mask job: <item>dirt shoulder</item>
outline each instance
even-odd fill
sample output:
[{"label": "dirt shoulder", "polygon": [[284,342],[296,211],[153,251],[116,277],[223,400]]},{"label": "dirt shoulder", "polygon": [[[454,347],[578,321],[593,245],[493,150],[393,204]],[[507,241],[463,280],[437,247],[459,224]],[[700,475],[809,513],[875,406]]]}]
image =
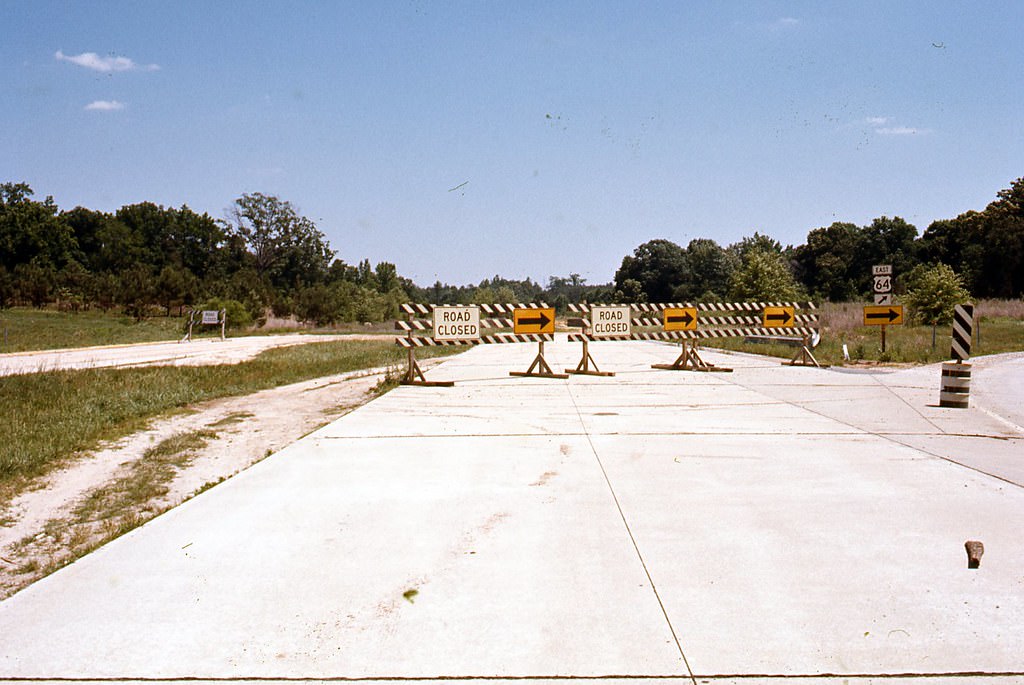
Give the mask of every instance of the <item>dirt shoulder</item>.
[{"label": "dirt shoulder", "polygon": [[[237,473],[373,398],[386,370],[377,369],[321,378],[241,396],[198,404],[179,414],[151,421],[148,428],[87,454],[78,455],[69,465],[32,483],[30,488],[0,506],[0,600],[97,547]],[[428,360],[420,364],[429,366],[440,360]]]}]

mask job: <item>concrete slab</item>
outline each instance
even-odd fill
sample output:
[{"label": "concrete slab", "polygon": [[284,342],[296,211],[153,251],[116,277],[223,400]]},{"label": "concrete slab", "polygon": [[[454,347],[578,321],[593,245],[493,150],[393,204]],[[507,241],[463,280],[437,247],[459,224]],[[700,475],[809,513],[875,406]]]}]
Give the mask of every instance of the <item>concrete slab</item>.
[{"label": "concrete slab", "polygon": [[[590,350],[613,378],[578,376],[565,380],[509,378],[531,362],[537,346],[482,346],[445,362],[427,376],[458,381],[454,388],[401,387],[0,604],[0,679],[298,679],[514,680],[683,683],[874,682],[890,678],[919,683],[1024,682],[1024,541],[1018,536],[1024,491],[1016,482],[1021,435],[1010,422],[984,411],[929,408],[929,369],[883,376],[787,367],[763,358],[704,352],[705,360],[736,369],[731,375],[652,370],[649,364],[674,360],[673,346],[627,342],[596,344]],[[577,365],[579,346],[548,344],[548,362],[559,369]],[[980,570],[967,570],[963,542],[979,539],[987,546]],[[1002,446],[986,458],[978,445]],[[970,453],[961,464],[946,453]]]},{"label": "concrete slab", "polygon": [[[501,446],[495,439],[465,438],[454,448],[448,439],[358,441],[318,436],[300,443],[1,604],[0,624],[23,628],[5,635],[0,673],[25,677],[283,677],[387,677],[599,674],[632,672],[679,673],[681,659],[661,612],[604,482],[583,438],[516,438]],[[62,650],[39,649],[40,630]]]}]

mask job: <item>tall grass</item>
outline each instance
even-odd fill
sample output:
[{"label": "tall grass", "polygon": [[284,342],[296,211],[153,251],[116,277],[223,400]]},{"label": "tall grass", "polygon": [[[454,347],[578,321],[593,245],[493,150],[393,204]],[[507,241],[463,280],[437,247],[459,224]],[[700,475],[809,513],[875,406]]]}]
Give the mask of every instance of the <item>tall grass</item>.
[{"label": "tall grass", "polygon": [[[251,393],[263,389],[333,374],[400,363],[406,353],[390,340],[374,341],[340,341],[317,343],[265,351],[253,360],[234,365],[198,367],[156,367],[133,369],[98,369],[51,372],[0,378],[0,468],[0,488],[16,479],[38,476],[64,457],[95,446],[100,440],[118,438],[142,426],[148,419],[204,400]],[[448,353],[450,348],[425,348],[417,354],[422,357]]]}]

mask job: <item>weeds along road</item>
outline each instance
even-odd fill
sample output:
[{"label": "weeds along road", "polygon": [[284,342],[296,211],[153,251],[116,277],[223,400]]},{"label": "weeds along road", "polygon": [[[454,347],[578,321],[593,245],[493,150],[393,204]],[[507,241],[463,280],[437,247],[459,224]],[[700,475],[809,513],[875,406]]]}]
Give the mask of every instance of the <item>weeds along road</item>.
[{"label": "weeds along road", "polygon": [[[0,680],[270,680],[538,680],[585,678],[596,682],[639,683],[867,682],[1008,684],[1024,682],[1024,541],[1018,531],[1024,508],[1024,431],[984,410],[939,408],[939,366],[879,371],[783,367],[774,359],[703,351],[706,362],[734,368],[732,374],[655,371],[650,364],[675,360],[676,347],[642,342],[591,343],[596,362],[616,377],[510,378],[509,371],[527,369],[537,349],[530,345],[485,345],[446,360],[427,373],[430,380],[455,380],[455,387],[399,387],[0,603]],[[579,346],[549,343],[546,358],[557,369],[576,367]],[[964,545],[970,539],[985,543],[980,569],[969,569]]]},{"label": "weeds along road", "polygon": [[388,336],[358,334],[354,335],[327,335],[283,334],[277,335],[240,337],[223,340],[202,338],[187,342],[163,342],[4,354],[0,355],[0,376],[68,369],[162,365],[209,365],[238,363],[253,358],[263,351],[271,348],[316,342],[373,339],[390,340]]}]

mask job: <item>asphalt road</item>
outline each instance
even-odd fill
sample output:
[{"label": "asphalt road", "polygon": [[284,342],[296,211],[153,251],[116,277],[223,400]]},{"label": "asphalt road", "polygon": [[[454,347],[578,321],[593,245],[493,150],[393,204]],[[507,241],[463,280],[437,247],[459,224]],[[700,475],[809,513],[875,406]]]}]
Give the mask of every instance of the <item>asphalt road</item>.
[{"label": "asphalt road", "polygon": [[[525,370],[537,349],[532,346],[484,346],[447,360],[427,375],[456,381],[455,388],[400,387],[0,604],[0,679],[206,679],[552,681],[572,678],[621,683],[881,682],[922,683],[1024,683],[1024,468],[1024,435],[1012,417],[996,417],[997,405],[959,410],[938,408],[939,367],[877,372],[782,367],[777,360],[706,352],[705,358],[733,373],[670,372],[650,369],[677,356],[671,346],[624,342],[591,345],[597,363],[618,375],[551,380],[508,377],[509,370]],[[1005,395],[984,386],[1018,361],[982,359],[976,389],[981,398]],[[578,346],[548,344],[549,361],[558,369],[577,366]],[[967,569],[965,540],[985,542],[981,568]],[[1005,399],[1019,407],[1024,387],[1017,383]]]}]

